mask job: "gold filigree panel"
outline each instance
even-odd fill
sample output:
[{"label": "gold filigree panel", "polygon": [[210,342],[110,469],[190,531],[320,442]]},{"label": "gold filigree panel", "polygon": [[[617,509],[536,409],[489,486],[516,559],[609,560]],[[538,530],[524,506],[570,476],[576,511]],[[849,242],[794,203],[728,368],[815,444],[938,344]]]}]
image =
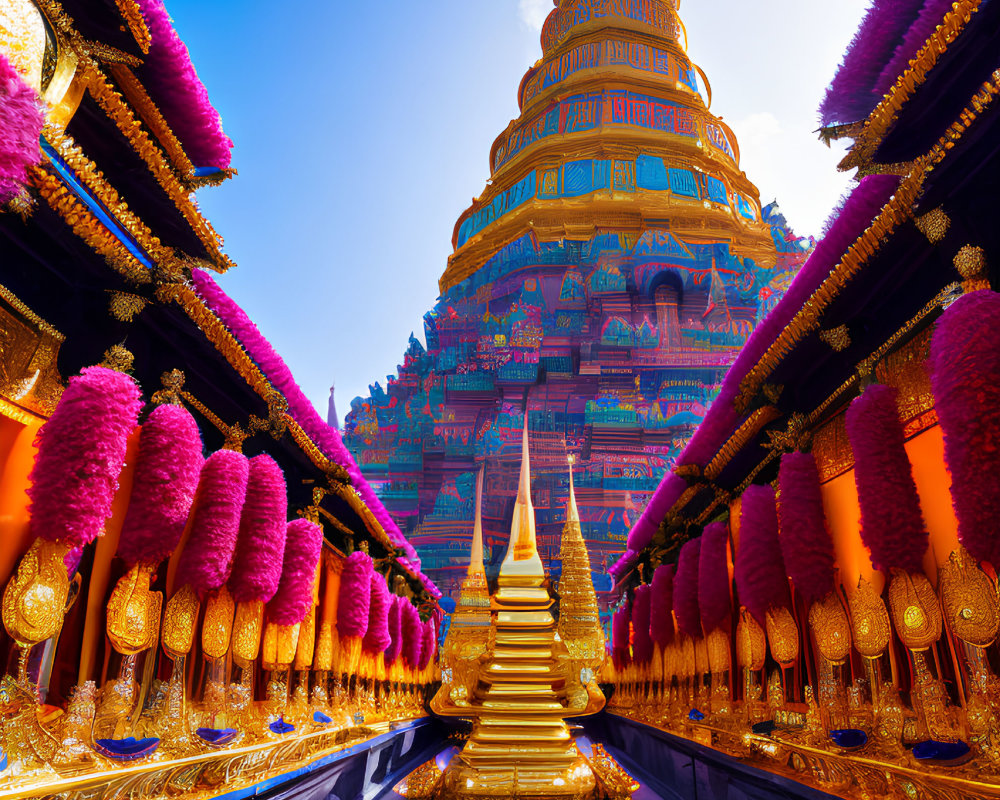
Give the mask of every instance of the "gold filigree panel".
[{"label": "gold filigree panel", "polygon": [[5,287],[0,286],[0,350],[3,354],[0,364],[0,397],[32,413],[47,417],[51,414],[62,392],[63,386],[57,367],[58,350],[65,337],[30,309]]}]

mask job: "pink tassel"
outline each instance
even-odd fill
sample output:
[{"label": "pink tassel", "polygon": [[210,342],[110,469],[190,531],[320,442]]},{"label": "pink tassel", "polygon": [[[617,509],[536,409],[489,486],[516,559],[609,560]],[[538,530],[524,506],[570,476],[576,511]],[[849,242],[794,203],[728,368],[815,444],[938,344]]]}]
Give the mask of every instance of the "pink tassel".
[{"label": "pink tassel", "polygon": [[268,602],[277,590],[280,579],[287,527],[287,491],[283,473],[275,461],[266,453],[251,458],[245,505],[241,514],[240,530],[230,584],[233,597],[237,602],[252,601]]},{"label": "pink tassel", "polygon": [[637,664],[648,664],[652,659],[653,653],[653,641],[650,635],[651,585],[643,584],[636,588],[632,612],[633,644],[634,659]]},{"label": "pink tassel", "polygon": [[84,546],[103,533],[104,524],[112,512],[112,502],[118,487],[118,479],[124,465],[129,436],[135,428],[142,404],[138,387],[132,377],[104,367],[88,367],[71,379],[50,419],[40,428],[36,438],[38,453],[29,477],[30,527],[32,535],[49,541],[66,543],[71,547]]},{"label": "pink tassel", "polygon": [[423,644],[423,630],[418,611],[410,602],[404,601],[401,612],[403,643],[403,655],[406,665],[412,669],[416,669],[420,663]]},{"label": "pink tassel", "polygon": [[337,616],[337,629],[341,638],[362,637],[366,634],[369,623],[369,616],[371,600],[371,581],[374,570],[374,566],[370,557],[362,551],[358,550],[351,553],[345,561],[339,590]]},{"label": "pink tassel", "polygon": [[631,605],[626,603],[614,612],[612,619],[612,658],[615,668],[621,669],[629,665],[632,661],[630,642]]},{"label": "pink tassel", "polygon": [[240,525],[241,514],[246,495],[249,472],[249,461],[240,453],[223,449],[210,455],[201,468],[193,509],[190,536],[180,555],[175,583],[178,588],[189,583],[201,598],[225,585],[230,577]]},{"label": "pink tassel", "polygon": [[28,168],[41,162],[41,153],[39,142],[44,120],[41,103],[34,90],[28,86],[4,55],[0,52],[0,205],[21,194],[28,181]]},{"label": "pink tassel", "polygon": [[424,670],[432,661],[436,653],[437,643],[436,628],[433,619],[428,619],[423,624],[423,635],[418,669]]},{"label": "pink tassel", "polygon": [[193,503],[203,461],[201,437],[195,420],[187,410],[180,406],[167,404],[155,407],[141,428],[138,456],[128,510],[124,521],[117,553],[129,567],[139,563],[156,564],[169,556],[178,545]]},{"label": "pink tassel", "polygon": [[303,622],[313,604],[316,569],[322,551],[323,533],[321,526],[302,518],[288,522],[281,575],[277,590],[267,607],[268,619],[279,625],[288,626]]},{"label": "pink tassel", "polygon": [[391,604],[391,597],[384,578],[380,573],[373,572],[370,579],[370,588],[371,598],[369,608],[369,619],[367,629],[363,641],[363,650],[368,653],[373,654],[384,652],[391,642],[389,630],[389,611]]},{"label": "pink tassel", "polygon": [[654,643],[658,644],[663,648],[672,642],[674,638],[674,624],[672,615],[674,568],[673,564],[662,564],[653,571],[650,622],[650,633]]},{"label": "pink tassel", "polygon": [[393,595],[389,611],[388,622],[390,643],[385,652],[384,659],[386,666],[390,666],[396,662],[402,653],[402,604],[406,601],[400,596]]}]

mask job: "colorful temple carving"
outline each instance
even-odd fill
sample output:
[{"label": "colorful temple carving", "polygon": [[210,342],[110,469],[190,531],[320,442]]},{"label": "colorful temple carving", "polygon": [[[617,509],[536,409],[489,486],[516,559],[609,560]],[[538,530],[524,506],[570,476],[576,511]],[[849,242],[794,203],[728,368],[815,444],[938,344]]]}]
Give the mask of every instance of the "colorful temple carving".
[{"label": "colorful temple carving", "polygon": [[355,399],[345,420],[345,441],[390,512],[417,547],[429,575],[456,600],[468,552],[476,472],[485,464],[484,537],[488,573],[498,571],[517,492],[519,437],[526,411],[532,438],[539,553],[557,575],[559,538],[569,491],[564,469],[567,450],[577,458],[581,526],[600,585],[607,589],[606,569],[622,547],[634,519],[711,403],[724,373],[764,312],[777,301],[811,244],[792,236],[774,203],[762,209],[757,190],[739,169],[739,147],[731,130],[708,110],[708,82],[686,55],[682,24],[671,2],[651,0],[633,3],[561,2],[549,17],[542,35],[543,58],[524,75],[519,92],[521,114],[493,143],[489,185],[454,226],[454,252],[440,281],[441,297],[424,322],[426,349],[412,335],[399,371],[365,399]]}]

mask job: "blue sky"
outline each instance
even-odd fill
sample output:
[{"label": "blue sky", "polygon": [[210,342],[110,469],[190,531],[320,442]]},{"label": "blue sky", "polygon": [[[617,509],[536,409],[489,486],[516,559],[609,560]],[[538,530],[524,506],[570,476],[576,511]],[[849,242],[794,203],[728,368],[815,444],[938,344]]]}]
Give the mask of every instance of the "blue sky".
[{"label": "blue sky", "polygon": [[[352,398],[396,369],[412,329],[422,338],[422,317],[437,298],[437,280],[446,265],[455,220],[486,184],[490,144],[517,113],[516,90],[524,71],[541,55],[538,31],[552,0],[397,0],[281,4],[251,0],[165,0],[235,147],[233,162],[240,174],[222,187],[201,190],[197,198],[238,266],[218,281],[240,303],[288,363],[307,396],[325,413],[329,386],[335,381],[341,420]],[[688,32],[689,54],[706,72],[713,90],[712,110],[733,126],[742,150],[741,167],[759,188],[763,203],[776,198],[797,233],[814,235],[850,180],[835,170],[842,153],[816,141],[816,109],[867,4],[864,0],[818,3],[799,0],[684,0],[679,10]]]}]

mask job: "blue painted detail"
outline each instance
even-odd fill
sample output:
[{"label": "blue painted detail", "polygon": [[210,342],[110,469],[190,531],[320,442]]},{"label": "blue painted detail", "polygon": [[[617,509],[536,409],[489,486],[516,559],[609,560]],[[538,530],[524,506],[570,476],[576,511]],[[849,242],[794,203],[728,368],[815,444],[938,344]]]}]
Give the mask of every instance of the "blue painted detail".
[{"label": "blue painted detail", "polygon": [[741,195],[736,195],[737,203],[737,208],[741,216],[742,216],[750,220],[756,220],[756,215],[754,207]]},{"label": "blue painted detail", "polygon": [[285,734],[295,730],[295,726],[285,721],[283,717],[276,721],[269,724],[269,730],[277,734]]},{"label": "blue painted detail", "polygon": [[0,749],[0,773],[6,770],[8,766],[8,758],[6,752]]},{"label": "blue painted detail", "polygon": [[914,758],[923,761],[931,761],[944,765],[961,763],[971,755],[970,746],[961,741],[949,742],[944,742],[933,740],[926,740],[913,745],[912,751]]},{"label": "blue painted detail", "polygon": [[329,724],[332,722],[332,718],[322,713],[323,712],[315,711],[313,717],[314,721],[321,724]]},{"label": "blue painted detail", "polygon": [[693,721],[700,721],[704,719],[704,713],[697,709],[691,709],[689,712],[689,719]]},{"label": "blue painted detail", "polygon": [[593,190],[593,173],[592,160],[581,160],[567,163],[563,169],[563,195],[567,197],[573,197],[588,193]]},{"label": "blue painted detail", "polygon": [[193,173],[195,177],[209,177],[224,172],[224,170],[213,166],[203,166],[199,167],[194,167]]},{"label": "blue painted detail", "polygon": [[160,742],[160,738],[146,738],[137,740],[133,737],[128,737],[124,739],[95,739],[94,749],[102,755],[116,761],[131,761],[140,759],[150,755],[157,749]]},{"label": "blue painted detail", "polygon": [[214,746],[220,746],[230,742],[237,736],[238,730],[230,728],[222,729],[206,728],[202,727],[195,730],[196,735],[207,743]]},{"label": "blue painted detail", "polygon": [[151,269],[155,266],[154,262],[145,251],[111,213],[79,180],[73,171],[63,160],[56,150],[42,137],[40,141],[40,146],[58,175],[73,193],[123,245],[143,265]]},{"label": "blue painted detail", "polygon": [[837,746],[847,749],[853,749],[861,747],[868,742],[868,737],[864,730],[856,729],[834,729],[829,732],[830,737]]},{"label": "blue painted detail", "polygon": [[670,188],[669,178],[663,159],[659,157],[640,155],[636,161],[636,180],[638,188],[650,190],[666,190]]},{"label": "blue painted detail", "polygon": [[705,175],[705,181],[707,192],[709,199],[722,204],[728,205],[727,191],[724,183],[719,179],[709,175]]},{"label": "blue painted detail", "polygon": [[674,193],[695,198],[699,197],[697,187],[693,173],[688,170],[673,168],[669,168],[670,184],[670,188]]},{"label": "blue painted detail", "polygon": [[473,236],[495,221],[534,197],[536,193],[536,174],[534,170],[517,183],[497,196],[487,205],[477,211],[466,219],[459,228],[458,247],[462,246]]}]

